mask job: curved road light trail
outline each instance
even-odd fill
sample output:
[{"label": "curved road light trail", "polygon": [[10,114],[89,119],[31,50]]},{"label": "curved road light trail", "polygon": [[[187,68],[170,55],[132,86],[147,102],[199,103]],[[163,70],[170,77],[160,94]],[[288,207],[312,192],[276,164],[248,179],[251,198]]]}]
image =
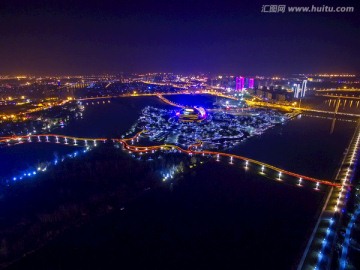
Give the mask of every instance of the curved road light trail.
[{"label": "curved road light trail", "polygon": [[129,140],[133,140],[138,137],[142,133],[146,131],[142,131],[138,133],[133,137],[126,139],[120,139],[116,140],[124,145],[125,149],[129,150],[133,152],[141,153],[146,152],[150,150],[158,150],[175,149],[179,151],[187,154],[206,155],[210,155],[218,157],[221,156],[241,160],[255,164],[265,168],[271,169],[280,173],[299,178],[300,179],[322,184],[327,186],[340,187],[341,184],[332,182],[327,180],[322,180],[307,176],[285,170],[263,162],[252,159],[242,156],[223,152],[209,151],[205,150],[199,151],[193,149],[198,146],[201,146],[201,142],[197,142],[196,144],[190,145],[187,150],[180,147],[176,145],[168,145],[170,144],[151,146],[138,146],[130,145],[127,143]]},{"label": "curved road light trail", "polygon": [[[140,153],[156,150],[175,150],[191,155],[209,155],[219,157],[221,156],[244,161],[248,164],[249,163],[257,164],[262,168],[266,168],[280,173],[283,175],[287,175],[301,179],[324,185],[336,187],[340,187],[341,184],[330,182],[332,181],[318,179],[285,170],[263,162],[242,156],[223,152],[203,150],[198,151],[193,149],[201,146],[201,142],[197,142],[197,143],[189,146],[188,149],[184,149],[176,145],[171,145],[167,144],[163,145],[143,146],[129,145],[127,141],[133,141],[139,138],[140,135],[147,131],[143,130],[136,134],[131,138],[119,139],[110,139],[114,142],[119,142],[123,144],[124,148],[130,151]],[[6,137],[0,137],[0,143],[6,143],[8,144],[14,142],[31,141],[32,138],[37,138],[36,142],[48,142],[57,143],[69,141],[74,145],[81,141],[85,146],[91,142],[96,146],[96,142],[106,142],[107,138],[86,138],[52,134],[41,134],[39,135],[18,136]]]}]

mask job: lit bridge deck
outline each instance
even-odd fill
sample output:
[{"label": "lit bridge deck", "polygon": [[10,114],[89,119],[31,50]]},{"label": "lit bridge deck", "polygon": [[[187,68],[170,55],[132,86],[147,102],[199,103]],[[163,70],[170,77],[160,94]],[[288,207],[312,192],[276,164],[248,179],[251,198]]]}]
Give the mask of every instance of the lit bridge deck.
[{"label": "lit bridge deck", "polygon": [[161,97],[159,96],[170,95],[197,95],[206,94],[225,98],[234,100],[238,100],[237,98],[229,95],[224,94],[219,92],[209,91],[204,90],[197,93],[193,93],[188,91],[184,91],[173,93],[162,92],[146,93],[142,93],[124,94],[109,96],[111,95],[105,96],[94,97],[78,98],[74,100],[81,101],[91,100],[104,99],[118,98],[127,97],[144,97],[149,96],[149,97],[153,96]]},{"label": "lit bridge deck", "polygon": [[[338,187],[342,184],[332,182],[328,180],[323,180],[303,175],[286,170],[277,167],[263,162],[238,155],[222,152],[203,150],[196,150],[197,146],[201,146],[201,142],[190,146],[188,149],[184,149],[176,145],[171,145],[167,144],[163,145],[146,146],[130,145],[129,141],[133,142],[138,139],[143,131],[130,138],[122,139],[110,139],[113,142],[119,142],[129,151],[137,153],[150,153],[151,151],[164,150],[174,150],[191,155],[203,155],[214,156],[218,161],[220,157],[228,157],[231,163],[235,160],[240,160],[245,161],[245,168],[251,164],[255,164],[261,166],[263,172],[264,168],[276,171],[279,175],[277,180],[281,180],[281,175],[286,175],[297,178],[299,179],[299,185],[302,180],[313,182],[318,185],[320,184],[328,186]],[[99,143],[105,143],[109,139],[104,138],[91,138],[77,137],[54,134],[39,134],[37,135],[4,137],[0,137],[0,144],[11,145],[27,142],[35,142],[56,143],[74,146],[86,147],[87,146],[95,146]]]}]

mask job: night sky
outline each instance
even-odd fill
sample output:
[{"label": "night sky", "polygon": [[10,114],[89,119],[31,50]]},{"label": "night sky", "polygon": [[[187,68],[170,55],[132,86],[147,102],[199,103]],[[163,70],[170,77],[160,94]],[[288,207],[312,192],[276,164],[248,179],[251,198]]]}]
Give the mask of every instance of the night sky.
[{"label": "night sky", "polygon": [[[252,75],[257,74],[271,75],[299,73],[332,72],[360,73],[360,10],[359,1],[303,1],[287,3],[273,0],[253,1],[214,1],[178,0],[138,1],[134,0],[124,1],[64,1],[58,0],[38,1],[1,0],[0,5],[0,74],[32,74],[36,75],[73,74],[95,74],[129,72],[180,72],[184,73],[203,72]],[[355,13],[318,13],[314,14],[298,13],[260,13],[263,4],[285,4],[295,6],[317,5],[340,6],[355,6]]]}]

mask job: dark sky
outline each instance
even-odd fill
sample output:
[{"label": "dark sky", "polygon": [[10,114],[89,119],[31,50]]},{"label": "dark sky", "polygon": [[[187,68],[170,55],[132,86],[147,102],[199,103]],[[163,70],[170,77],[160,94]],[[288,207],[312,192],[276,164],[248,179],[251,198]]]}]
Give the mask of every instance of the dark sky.
[{"label": "dark sky", "polygon": [[[29,0],[0,0],[0,74],[84,74],[130,72],[204,72],[238,74],[267,74],[271,75],[282,74],[322,72],[345,72],[360,73],[360,7],[357,1],[303,1],[287,3],[275,0],[229,1],[225,0],[215,1],[177,0],[140,1],[134,0],[125,1],[117,0],[80,1],[52,0],[45,1]],[[318,13],[314,14],[298,13],[261,13],[261,7],[266,4],[284,4],[295,6],[321,5],[336,6],[355,6],[355,13]]]}]

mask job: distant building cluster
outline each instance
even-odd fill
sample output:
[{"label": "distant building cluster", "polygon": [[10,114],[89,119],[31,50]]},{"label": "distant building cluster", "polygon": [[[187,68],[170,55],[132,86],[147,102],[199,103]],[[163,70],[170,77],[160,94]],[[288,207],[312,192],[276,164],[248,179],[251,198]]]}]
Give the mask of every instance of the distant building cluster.
[{"label": "distant building cluster", "polygon": [[256,96],[266,101],[274,100],[275,101],[290,101],[294,99],[293,93],[291,90],[282,88],[281,87],[269,86],[270,87],[262,86],[264,87],[252,89],[248,89],[247,92],[252,95]]},{"label": "distant building cluster", "polygon": [[[181,145],[185,147],[195,143],[200,140],[204,143],[203,147],[209,149],[222,149],[231,148],[245,138],[254,135],[259,135],[269,128],[276,124],[282,123],[287,120],[289,116],[274,110],[258,109],[254,108],[245,112],[233,113],[229,113],[225,110],[214,110],[209,113],[201,112],[202,108],[198,106],[199,114],[208,115],[201,121],[182,121],[179,117],[179,112],[148,106],[143,109],[140,117],[133,127],[131,132],[135,132],[140,129],[145,129],[150,141]],[[194,115],[194,111],[188,109],[189,115]],[[181,112],[186,112],[186,109]]]},{"label": "distant building cluster", "polygon": [[174,93],[180,92],[201,93],[201,91],[208,91],[224,93],[241,98],[245,89],[251,94],[268,100],[289,101],[312,95],[316,95],[318,91],[329,90],[345,90],[352,91],[360,88],[360,76],[353,74],[293,74],[281,76],[240,75],[236,76],[225,74],[186,74],[164,73],[134,73],[130,74],[120,73],[116,75],[66,76],[27,76],[23,75],[11,76],[0,76],[0,106],[8,106],[8,110],[12,106],[18,107],[15,111],[20,110],[20,105],[25,105],[21,97],[25,96],[34,105],[41,103],[44,99],[55,98],[59,101],[69,99],[110,96],[133,94]]},{"label": "distant building cluster", "polygon": [[238,77],[236,77],[235,82],[236,80],[235,86],[236,84],[235,90],[237,91],[241,91],[245,89],[254,89],[254,78],[247,78],[240,76]]}]

